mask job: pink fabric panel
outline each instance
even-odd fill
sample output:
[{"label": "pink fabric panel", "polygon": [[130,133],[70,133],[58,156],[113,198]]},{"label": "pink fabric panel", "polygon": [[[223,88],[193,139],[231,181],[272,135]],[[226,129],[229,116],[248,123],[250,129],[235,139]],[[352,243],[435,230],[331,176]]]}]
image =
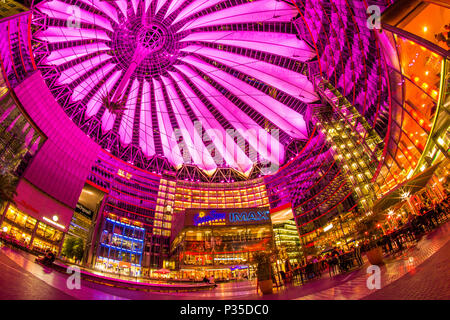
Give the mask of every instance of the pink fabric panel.
[{"label": "pink fabric panel", "polygon": [[99,146],[85,135],[69,118],[55,100],[45,83],[40,72],[36,72],[15,88],[15,92],[26,111],[47,137],[47,140],[31,162],[25,173],[25,178],[41,190],[72,208],[75,207],[89,172],[100,150]]},{"label": "pink fabric panel", "polygon": [[[16,205],[19,210],[36,218],[53,227],[55,226],[43,220],[44,217],[51,219],[55,215],[59,216],[57,223],[66,227],[66,232],[70,223],[74,210],[71,208],[52,198],[41,191],[30,183],[23,179],[19,183],[17,190],[18,195],[15,197]],[[57,226],[56,229],[61,230]]]}]

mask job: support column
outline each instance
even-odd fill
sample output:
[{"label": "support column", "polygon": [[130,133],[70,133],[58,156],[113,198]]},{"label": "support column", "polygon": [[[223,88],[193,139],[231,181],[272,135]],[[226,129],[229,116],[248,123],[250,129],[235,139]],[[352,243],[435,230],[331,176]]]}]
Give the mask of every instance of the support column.
[{"label": "support column", "polygon": [[57,256],[60,256],[62,249],[66,234],[66,233],[63,232],[62,234],[62,238],[61,238],[59,247],[58,248]]},{"label": "support column", "polygon": [[31,250],[33,246],[33,242],[35,237],[39,222],[39,220],[36,220],[36,223],[33,229],[33,231],[30,239],[29,246],[30,244],[30,248]]},{"label": "support column", "polygon": [[86,261],[86,265],[92,267],[94,258],[95,251],[97,238],[102,225],[103,210],[108,197],[109,196],[105,195],[96,216],[94,225],[92,229],[93,231],[91,236],[89,249],[87,251]]}]

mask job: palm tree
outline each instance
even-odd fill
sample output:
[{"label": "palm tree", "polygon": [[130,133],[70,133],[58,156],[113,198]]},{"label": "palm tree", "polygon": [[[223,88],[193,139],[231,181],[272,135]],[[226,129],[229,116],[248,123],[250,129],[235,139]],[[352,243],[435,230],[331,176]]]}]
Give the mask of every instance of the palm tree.
[{"label": "palm tree", "polygon": [[14,178],[12,178],[6,174],[0,174],[0,207],[1,205],[2,207],[5,202],[9,202],[13,204],[15,204],[14,197],[15,196],[17,195],[15,183],[13,179]]},{"label": "palm tree", "polygon": [[126,100],[125,98],[114,101],[111,100],[108,93],[106,95],[102,97],[102,102],[105,107],[111,114],[118,115],[122,113],[126,110],[125,106]]}]

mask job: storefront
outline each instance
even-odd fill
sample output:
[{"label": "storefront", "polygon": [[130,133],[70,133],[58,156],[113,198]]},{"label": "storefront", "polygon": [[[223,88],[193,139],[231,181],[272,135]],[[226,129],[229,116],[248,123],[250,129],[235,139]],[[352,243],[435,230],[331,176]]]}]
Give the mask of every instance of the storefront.
[{"label": "storefront", "polygon": [[8,204],[1,213],[0,222],[1,237],[8,241],[12,242],[19,246],[38,252],[44,252],[49,249],[59,254],[67,227],[71,219],[73,210],[53,199],[40,191],[30,183],[25,180],[21,180],[17,188],[17,195],[14,200],[15,204]]},{"label": "storefront", "polygon": [[134,277],[141,276],[142,272],[141,267],[145,233],[145,229],[140,226],[138,222],[134,222],[123,218],[119,220],[113,219],[111,216],[104,219],[104,226],[102,231],[97,249],[97,253],[94,267],[99,270],[106,272],[115,273]]},{"label": "storefront", "polygon": [[205,276],[213,276],[218,280],[227,280],[239,278],[247,278],[251,275],[252,253],[265,250],[272,246],[273,234],[269,211],[267,208],[255,208],[253,209],[213,209],[209,210],[187,209],[184,218],[184,226],[174,239],[171,248],[171,257],[176,264],[180,277],[184,279],[199,280]]},{"label": "storefront", "polygon": [[59,252],[60,247],[63,236],[63,232],[61,228],[55,227],[34,218],[17,209],[14,205],[9,205],[0,228],[2,232],[2,237],[6,239],[14,241],[17,245],[25,247],[35,251],[39,251],[43,252],[48,249],[52,250],[54,252]]}]

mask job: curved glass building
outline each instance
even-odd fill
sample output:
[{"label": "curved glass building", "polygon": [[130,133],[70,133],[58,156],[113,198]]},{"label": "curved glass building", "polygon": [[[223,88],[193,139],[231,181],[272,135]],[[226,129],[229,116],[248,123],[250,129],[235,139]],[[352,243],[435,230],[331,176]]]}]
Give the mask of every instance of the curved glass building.
[{"label": "curved glass building", "polygon": [[323,261],[333,249],[351,253],[366,244],[377,243],[433,210],[445,212],[437,218],[436,227],[447,222],[449,179],[450,8],[447,1],[419,0],[64,0],[21,1],[5,0],[0,6],[0,142],[1,195],[0,228],[1,240],[33,255],[52,250],[60,263],[78,266],[113,279],[119,276],[138,278],[142,281],[193,281],[212,276],[223,282],[257,278],[256,253],[270,252],[274,274],[301,268],[314,260]]}]

